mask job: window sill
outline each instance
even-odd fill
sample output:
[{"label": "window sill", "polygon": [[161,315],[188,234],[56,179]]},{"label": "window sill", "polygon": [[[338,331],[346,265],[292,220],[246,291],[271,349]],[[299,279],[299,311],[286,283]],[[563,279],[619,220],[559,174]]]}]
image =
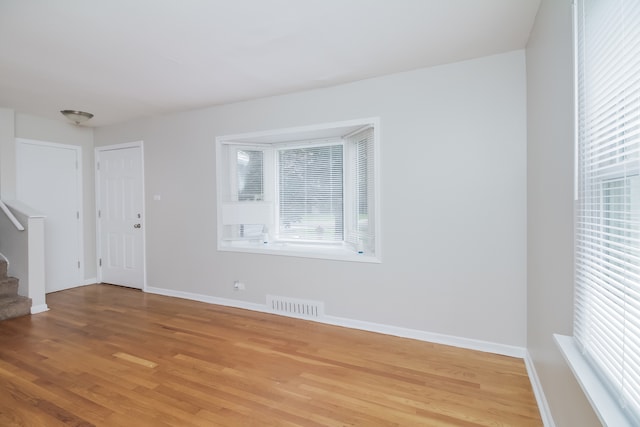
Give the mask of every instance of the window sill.
[{"label": "window sill", "polygon": [[621,407],[616,399],[591,367],[586,359],[580,350],[573,337],[554,334],[554,338],[561,352],[602,424],[606,426],[610,426],[623,427],[627,426],[631,427],[635,424],[630,421],[629,416]]},{"label": "window sill", "polygon": [[218,247],[218,251],[240,252],[262,254],[287,256],[344,261],[354,262],[377,263],[381,262],[379,258],[373,255],[362,254],[358,254],[344,247],[328,246],[324,246],[309,244],[278,242],[271,242],[265,244],[253,241],[227,241],[219,242]]}]

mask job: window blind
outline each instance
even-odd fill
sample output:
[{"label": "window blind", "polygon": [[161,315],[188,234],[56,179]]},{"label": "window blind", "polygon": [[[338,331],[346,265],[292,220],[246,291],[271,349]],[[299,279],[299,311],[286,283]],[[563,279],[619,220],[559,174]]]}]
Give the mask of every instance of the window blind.
[{"label": "window blind", "polygon": [[640,420],[640,123],[640,2],[636,0],[578,0],[576,13],[578,102],[578,201],[576,213],[576,275],[574,335],[583,352],[624,408],[636,419]]},{"label": "window blind", "polygon": [[326,145],[295,148],[280,149],[278,157],[279,209],[279,237],[285,239],[331,242],[342,242],[343,235],[343,145]]},{"label": "window blind", "polygon": [[375,253],[375,209],[374,172],[374,131],[372,127],[347,137],[347,147],[350,153],[349,160],[354,166],[349,175],[349,185],[353,196],[350,201],[349,218],[349,224],[346,240],[355,246],[360,252]]},{"label": "window blind", "polygon": [[237,185],[238,201],[252,201],[263,200],[264,189],[263,182],[263,151],[255,150],[249,150],[237,149],[236,154]]}]

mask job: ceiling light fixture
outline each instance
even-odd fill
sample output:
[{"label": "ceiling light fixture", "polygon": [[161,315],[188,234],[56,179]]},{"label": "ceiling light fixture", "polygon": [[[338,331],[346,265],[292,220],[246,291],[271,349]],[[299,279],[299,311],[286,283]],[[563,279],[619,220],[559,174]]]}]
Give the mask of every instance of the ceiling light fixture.
[{"label": "ceiling light fixture", "polygon": [[68,119],[75,123],[77,125],[91,119],[94,115],[90,113],[81,111],[71,110],[61,110],[60,112]]}]

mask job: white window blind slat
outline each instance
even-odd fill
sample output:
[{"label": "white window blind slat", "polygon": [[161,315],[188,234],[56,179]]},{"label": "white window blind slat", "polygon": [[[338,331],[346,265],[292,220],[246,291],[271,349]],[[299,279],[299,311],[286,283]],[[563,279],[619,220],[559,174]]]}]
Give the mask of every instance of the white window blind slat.
[{"label": "white window blind slat", "polygon": [[283,149],[279,149],[279,238],[303,241],[338,242],[343,241],[343,160],[342,145],[327,145],[323,146]]},{"label": "white window blind slat", "polygon": [[594,366],[606,380],[613,392],[636,419],[640,420],[640,293],[640,19],[640,2],[633,0],[579,0],[577,13],[578,87],[578,206],[576,218],[576,258],[575,337]]},{"label": "white window blind slat", "polygon": [[375,161],[374,140],[374,128],[367,128],[346,138],[347,149],[350,154],[350,162],[355,166],[348,177],[348,184],[352,191],[351,205],[348,210],[349,214],[346,241],[358,248],[360,252],[375,253],[375,211],[373,207],[375,203],[375,192],[374,167]]}]

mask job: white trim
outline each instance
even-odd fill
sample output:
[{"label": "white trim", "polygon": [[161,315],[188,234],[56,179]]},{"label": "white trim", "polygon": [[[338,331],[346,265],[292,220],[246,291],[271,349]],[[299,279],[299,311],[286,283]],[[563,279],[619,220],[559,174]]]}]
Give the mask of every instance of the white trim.
[{"label": "white trim", "polygon": [[574,201],[579,201],[579,155],[580,151],[579,146],[579,137],[580,133],[579,128],[579,94],[578,69],[579,65],[578,44],[578,21],[577,5],[575,0],[572,0],[572,38],[573,56],[572,60],[573,90],[573,133],[573,142],[574,158],[573,169]]},{"label": "white trim", "polygon": [[94,278],[89,278],[84,280],[83,284],[80,286],[84,286],[96,284],[98,283],[98,281],[96,277],[92,277]]},{"label": "white trim", "polygon": [[567,336],[554,334],[554,338],[562,354],[581,387],[587,398],[597,415],[600,421],[604,426],[619,427],[630,427],[637,425],[631,421],[620,405],[618,401],[613,395],[591,367],[585,357],[580,350],[572,336]]},{"label": "white trim", "polygon": [[363,254],[358,254],[352,250],[348,250],[342,245],[326,245],[310,243],[306,244],[297,242],[293,243],[283,242],[270,242],[266,244],[255,241],[219,241],[218,250],[229,252],[249,253],[269,255],[279,255],[303,258],[319,259],[352,262],[381,263],[380,257]]},{"label": "white trim", "polygon": [[[334,316],[326,315],[320,318],[306,319],[321,323],[379,333],[434,343],[452,346],[524,359],[527,350],[523,347],[502,344],[486,341],[460,337],[388,325]],[[239,300],[222,298],[186,292],[148,286],[144,292],[186,299],[261,312],[272,314],[281,315],[270,310],[266,304],[251,303]]]},{"label": "white trim", "polygon": [[382,246],[382,241],[383,237],[382,228],[382,211],[383,201],[381,195],[382,180],[383,172],[381,157],[382,150],[381,145],[382,131],[380,119],[376,118],[371,121],[374,125],[374,168],[375,172],[374,179],[374,201],[375,239],[375,257],[381,262],[383,253]]},{"label": "white trim", "polygon": [[527,349],[523,347],[513,346],[481,340],[431,332],[376,323],[334,316],[327,316],[318,320],[319,322],[356,329],[423,341],[433,343],[446,345],[519,358],[523,358]]},{"label": "white trim", "polygon": [[[249,132],[237,134],[231,134],[216,137],[216,141],[225,142],[254,143],[261,144],[273,142],[267,138],[276,136],[279,137],[283,135],[297,135],[292,140],[305,140],[322,139],[320,138],[307,137],[314,132],[319,131],[323,132],[328,129],[335,128],[344,128],[360,126],[358,129],[354,129],[354,131],[360,131],[362,126],[373,124],[379,126],[379,117],[365,118],[323,123],[311,125],[274,129],[263,131]],[[297,133],[303,135],[298,137]]]},{"label": "white trim", "polygon": [[544,427],[554,427],[556,426],[554,421],[541,383],[539,378],[532,358],[528,350],[527,349],[524,359],[525,365],[538,406]]},{"label": "white trim", "polygon": [[99,146],[94,149],[97,151],[106,151],[122,149],[142,147],[143,146],[143,142],[144,141],[140,140],[139,141],[135,141],[131,142],[115,144],[111,145]]},{"label": "white trim", "polygon": [[32,306],[30,310],[31,315],[49,311],[48,305],[46,304],[42,304],[40,305]]},{"label": "white trim", "polygon": [[222,298],[180,291],[171,290],[162,288],[147,286],[144,292],[155,294],[197,301],[207,303],[255,311],[268,313],[272,312],[267,310],[267,306],[262,304],[250,303],[242,301]]}]

